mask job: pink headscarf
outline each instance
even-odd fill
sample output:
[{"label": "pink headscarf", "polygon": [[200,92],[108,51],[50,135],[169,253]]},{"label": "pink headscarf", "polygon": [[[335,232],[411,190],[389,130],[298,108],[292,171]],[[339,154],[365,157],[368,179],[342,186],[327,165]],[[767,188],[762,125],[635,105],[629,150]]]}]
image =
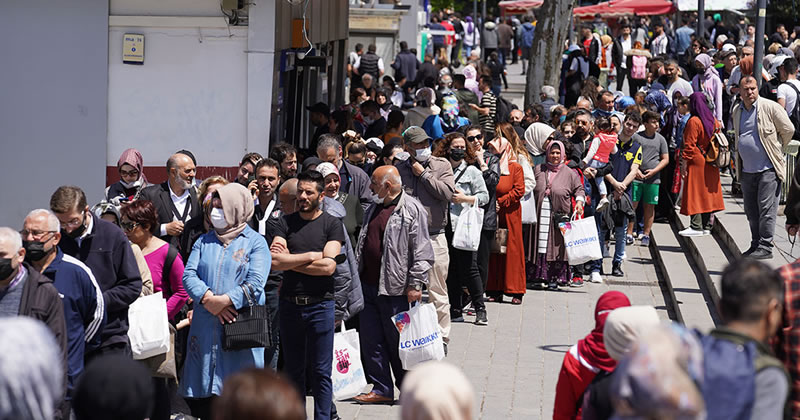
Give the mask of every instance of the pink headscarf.
[{"label": "pink headscarf", "polygon": [[467,89],[478,95],[479,99],[483,96],[479,89],[479,85],[477,79],[477,71],[474,66],[471,64],[464,67],[463,74],[466,78],[464,86]]},{"label": "pink headscarf", "polygon": [[129,148],[124,151],[121,155],[118,161],[117,165],[118,169],[122,167],[125,163],[136,168],[140,175],[140,179],[145,183],[147,183],[147,181],[143,171],[143,159],[141,154],[138,150],[133,148]]},{"label": "pink headscarf", "polygon": [[500,163],[501,175],[510,175],[509,162],[516,162],[517,159],[511,146],[507,139],[503,137],[496,137],[488,143],[500,154]]}]

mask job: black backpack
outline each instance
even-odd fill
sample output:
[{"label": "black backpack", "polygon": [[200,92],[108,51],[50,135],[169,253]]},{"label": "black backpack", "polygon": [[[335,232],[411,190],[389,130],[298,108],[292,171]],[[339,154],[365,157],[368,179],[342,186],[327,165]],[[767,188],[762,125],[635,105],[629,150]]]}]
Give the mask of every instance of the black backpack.
[{"label": "black backpack", "polygon": [[783,83],[788,85],[795,91],[796,95],[796,99],[793,110],[789,113],[789,117],[795,129],[792,139],[800,139],[800,92],[794,84],[787,82]]},{"label": "black backpack", "polygon": [[496,96],[496,102],[495,123],[508,122],[510,117],[510,113],[514,108],[512,104],[507,100],[501,96]]}]

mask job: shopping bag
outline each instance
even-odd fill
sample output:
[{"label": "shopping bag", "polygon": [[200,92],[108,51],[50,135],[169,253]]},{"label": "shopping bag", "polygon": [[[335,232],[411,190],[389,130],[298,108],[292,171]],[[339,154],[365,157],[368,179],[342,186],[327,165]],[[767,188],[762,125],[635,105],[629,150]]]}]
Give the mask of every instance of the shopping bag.
[{"label": "shopping bag", "polygon": [[453,234],[452,245],[456,249],[468,251],[477,251],[480,243],[484,214],[484,210],[475,203],[467,206],[460,214]]},{"label": "shopping bag", "polygon": [[392,321],[399,332],[399,355],[404,369],[409,370],[421,363],[433,360],[441,360],[445,357],[444,350],[444,343],[439,329],[438,320],[435,308],[432,303],[424,304],[417,303],[407,311],[399,313],[392,317]]},{"label": "shopping bag", "polygon": [[331,377],[332,381],[333,395],[336,400],[342,400],[351,398],[362,393],[367,384],[364,370],[360,358],[360,345],[358,332],[354,329],[346,330],[343,321],[341,324],[341,331],[334,335],[332,373]]},{"label": "shopping bag", "polygon": [[579,265],[589,261],[602,259],[602,255],[599,238],[594,216],[581,219],[559,223],[559,228],[563,236],[569,265]]},{"label": "shopping bag", "polygon": [[150,295],[140,297],[129,306],[128,315],[129,326],[128,333],[134,360],[139,360],[166,353],[170,350],[170,335],[166,303],[161,292]]},{"label": "shopping bag", "polygon": [[536,200],[532,191],[524,196],[521,201],[521,205],[522,221],[523,224],[535,224],[537,221],[536,204]]}]

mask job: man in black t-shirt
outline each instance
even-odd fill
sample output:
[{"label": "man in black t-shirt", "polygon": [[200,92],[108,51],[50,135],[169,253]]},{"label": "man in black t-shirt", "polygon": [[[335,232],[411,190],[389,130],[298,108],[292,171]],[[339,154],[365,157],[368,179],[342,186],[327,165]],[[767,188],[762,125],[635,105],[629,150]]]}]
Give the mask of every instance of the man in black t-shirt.
[{"label": "man in black t-shirt", "polygon": [[334,273],[337,265],[335,259],[341,253],[341,245],[345,239],[340,220],[323,212],[320,207],[323,188],[323,177],[316,171],[305,171],[298,176],[297,195],[297,213],[283,216],[277,226],[271,248],[273,257],[272,268],[285,271],[281,288],[279,310],[281,341],[284,351],[285,369],[301,395],[305,395],[307,361],[311,363],[312,393],[314,397],[314,419],[329,419],[331,414],[332,391],[331,372],[333,353],[334,319]]}]

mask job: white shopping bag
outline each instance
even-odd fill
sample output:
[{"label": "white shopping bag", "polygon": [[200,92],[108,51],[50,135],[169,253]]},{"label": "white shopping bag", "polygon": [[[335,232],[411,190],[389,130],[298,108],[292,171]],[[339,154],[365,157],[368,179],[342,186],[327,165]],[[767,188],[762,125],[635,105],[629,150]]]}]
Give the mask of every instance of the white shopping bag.
[{"label": "white shopping bag", "polygon": [[343,321],[341,327],[341,332],[334,334],[332,373],[331,377],[332,381],[333,395],[336,400],[343,400],[351,398],[362,393],[367,384],[364,370],[360,357],[360,344],[358,332],[355,330],[346,330]]},{"label": "white shopping bag", "polygon": [[524,196],[521,201],[521,205],[522,221],[523,224],[535,224],[537,221],[536,204],[536,200],[532,191]]},{"label": "white shopping bag", "polygon": [[444,343],[439,329],[438,320],[435,308],[432,303],[424,304],[417,304],[412,306],[409,311],[399,313],[392,317],[392,321],[399,331],[399,355],[404,369],[408,370],[421,363],[432,360],[441,360],[445,357],[444,350]]},{"label": "white shopping bag", "polygon": [[166,302],[160,291],[152,295],[140,297],[129,306],[128,315],[129,326],[128,333],[134,360],[139,360],[166,353],[170,350],[170,336]]},{"label": "white shopping bag", "polygon": [[602,259],[602,253],[597,229],[594,216],[582,219],[559,223],[559,228],[563,236],[569,263],[571,265],[578,265],[590,261]]},{"label": "white shopping bag", "polygon": [[468,251],[477,251],[479,247],[484,216],[484,210],[476,204],[467,205],[458,218],[457,224],[455,228],[452,240],[452,246],[457,249]]}]

